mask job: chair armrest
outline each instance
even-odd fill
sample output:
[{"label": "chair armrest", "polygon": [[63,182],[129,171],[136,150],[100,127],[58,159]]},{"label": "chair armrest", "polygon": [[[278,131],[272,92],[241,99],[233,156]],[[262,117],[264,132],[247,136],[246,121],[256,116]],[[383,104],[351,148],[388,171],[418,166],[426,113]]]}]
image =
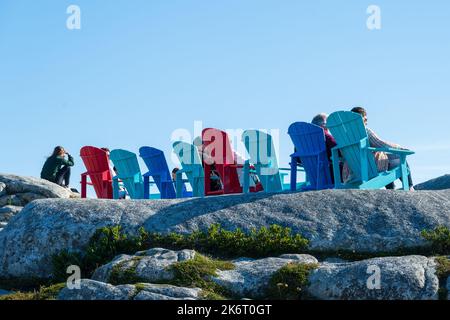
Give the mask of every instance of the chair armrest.
[{"label": "chair armrest", "polygon": [[85,176],[100,176],[103,178],[101,179],[107,180],[105,179],[104,179],[108,172],[109,174],[109,171],[104,170],[106,171],[98,172],[86,172],[80,175]]},{"label": "chair armrest", "polygon": [[[289,168],[279,168],[280,171],[291,171],[291,169]],[[297,172],[303,172],[305,171],[304,168],[297,168]]]},{"label": "chair armrest", "polygon": [[154,181],[154,177],[160,177],[162,183],[163,182],[169,182],[173,181],[171,179],[169,180],[164,180],[162,179],[162,175],[158,173],[153,173],[149,171],[150,172],[148,172],[144,174],[143,173],[143,177],[150,177],[148,178],[152,177],[152,181],[151,182],[149,178],[149,184],[156,184],[155,179]]},{"label": "chair armrest", "polygon": [[393,148],[373,148],[371,147],[367,149],[371,150],[369,151],[392,153],[390,154],[406,155],[410,155],[415,154],[415,152],[410,150],[397,149]]}]

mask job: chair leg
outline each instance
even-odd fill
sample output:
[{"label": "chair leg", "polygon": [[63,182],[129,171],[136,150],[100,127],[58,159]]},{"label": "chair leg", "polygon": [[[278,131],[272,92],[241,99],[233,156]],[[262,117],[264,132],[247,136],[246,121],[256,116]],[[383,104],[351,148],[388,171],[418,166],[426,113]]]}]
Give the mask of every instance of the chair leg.
[{"label": "chair leg", "polygon": [[246,194],[250,192],[250,185],[249,187],[250,181],[250,165],[248,160],[246,160],[244,165],[243,172],[244,177],[243,186],[243,192]]},{"label": "chair leg", "polygon": [[342,188],[342,183],[340,171],[339,160],[339,155],[338,150],[333,148],[332,151],[332,158],[333,172],[335,184],[335,188],[338,189]]},{"label": "chair leg", "polygon": [[295,157],[292,157],[291,160],[291,172],[290,183],[290,187],[291,191],[296,191],[297,189],[297,161]]},{"label": "chair leg", "polygon": [[150,199],[150,189],[149,180],[149,176],[144,176],[144,199]]},{"label": "chair leg", "polygon": [[408,191],[409,191],[410,188],[408,176],[409,174],[406,162],[406,157],[402,156],[401,159],[401,170],[402,180],[403,190]]},{"label": "chair leg", "polygon": [[205,197],[205,193],[204,189],[200,188],[202,180],[204,182],[205,179],[201,177],[199,177],[194,179],[195,183],[196,196],[199,197],[203,198]]},{"label": "chair leg", "polygon": [[204,168],[204,193],[205,195],[209,195],[210,193],[210,186],[211,180],[210,176],[211,172],[211,168],[209,165],[205,165]]},{"label": "chair leg", "polygon": [[87,198],[87,177],[86,175],[82,175],[81,178],[81,198]]},{"label": "chair leg", "polygon": [[119,183],[118,179],[113,179],[113,198],[115,199],[119,199]]},{"label": "chair leg", "polygon": [[[176,196],[177,198],[181,198],[183,197],[182,186],[182,174],[181,172],[177,172],[176,177]],[[193,189],[193,196],[195,196],[195,192]]]}]

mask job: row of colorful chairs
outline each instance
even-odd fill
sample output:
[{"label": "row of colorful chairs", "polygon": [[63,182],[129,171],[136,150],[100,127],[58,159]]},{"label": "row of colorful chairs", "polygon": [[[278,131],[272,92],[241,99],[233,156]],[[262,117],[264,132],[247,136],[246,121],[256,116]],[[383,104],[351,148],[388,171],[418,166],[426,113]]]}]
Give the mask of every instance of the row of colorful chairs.
[{"label": "row of colorful chairs", "polygon": [[[287,131],[297,151],[291,155],[290,168],[279,168],[272,136],[267,133],[256,130],[245,130],[242,137],[249,159],[243,163],[239,163],[226,132],[217,129],[209,128],[203,130],[200,143],[196,144],[178,141],[173,144],[173,149],[183,168],[178,171],[174,182],[163,152],[155,148],[147,147],[140,148],[139,154],[148,168],[148,172],[142,175],[136,154],[125,150],[112,150],[109,156],[105,150],[93,147],[82,147],[80,154],[88,171],[82,174],[82,197],[86,197],[87,184],[93,186],[98,198],[119,199],[119,184],[123,185],[131,199],[199,197],[227,194],[257,192],[279,192],[284,190],[301,191],[337,188],[379,189],[403,176],[403,190],[408,190],[406,156],[415,153],[408,150],[401,150],[386,148],[373,148],[369,146],[367,133],[361,115],[352,112],[340,111],[330,115],[326,125],[338,143],[332,153],[333,178],[331,173],[325,141],[324,129],[310,123],[298,122],[292,124]],[[400,166],[392,170],[379,173],[373,153],[377,151],[396,154],[400,157]],[[341,177],[340,170],[342,162],[346,162],[353,175],[353,179],[344,183]],[[218,174],[223,186],[220,190],[212,190],[213,171]],[[306,182],[297,182],[297,173],[305,171]],[[260,183],[259,187],[251,184],[250,180],[252,175],[259,177]],[[160,194],[150,194],[150,184],[156,185]],[[114,165],[118,175],[112,177],[110,159]],[[284,177],[289,174],[282,171],[290,171],[290,184],[284,183]],[[185,183],[190,183],[193,192],[186,191]],[[298,165],[299,158],[301,163],[301,169]],[[188,178],[183,180],[183,174]]]}]

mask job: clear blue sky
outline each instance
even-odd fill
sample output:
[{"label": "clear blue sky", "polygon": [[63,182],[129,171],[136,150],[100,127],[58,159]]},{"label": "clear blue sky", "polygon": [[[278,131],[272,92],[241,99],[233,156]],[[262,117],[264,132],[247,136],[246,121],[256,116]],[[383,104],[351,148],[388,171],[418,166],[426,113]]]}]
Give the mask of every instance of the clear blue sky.
[{"label": "clear blue sky", "polygon": [[[287,166],[292,146],[286,131],[293,121],[309,121],[318,112],[331,112],[361,105],[369,110],[369,124],[381,137],[414,149],[418,153],[410,159],[415,183],[450,172],[450,130],[447,122],[450,117],[450,2],[446,0],[419,1],[355,0],[350,1],[250,0],[151,0],[104,1],[98,0],[28,0],[0,0],[0,172],[38,176],[43,162],[55,145],[63,145],[77,157],[72,184],[79,189],[79,175],[84,169],[78,154],[83,145],[107,146],[137,152],[140,146],[147,145],[163,149],[168,157],[171,151],[170,136],[175,129],[184,128],[192,131],[194,120],[202,120],[205,126],[223,128],[263,128],[280,130],[280,163]],[[372,3],[381,7],[383,29],[370,32],[366,26],[366,9]],[[66,27],[66,9],[71,4],[80,5],[82,29],[70,31]]]}]

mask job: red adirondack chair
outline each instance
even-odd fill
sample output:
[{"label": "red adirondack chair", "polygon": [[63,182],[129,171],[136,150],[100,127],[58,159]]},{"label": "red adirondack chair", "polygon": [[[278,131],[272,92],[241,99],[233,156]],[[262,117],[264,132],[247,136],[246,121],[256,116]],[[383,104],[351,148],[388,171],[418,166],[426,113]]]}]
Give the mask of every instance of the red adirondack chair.
[{"label": "red adirondack chair", "polygon": [[[98,148],[90,146],[85,146],[80,151],[80,155],[86,167],[87,171],[81,175],[81,198],[87,198],[87,185],[92,185],[99,199],[113,199],[112,180],[109,163],[109,157],[107,152]],[[89,175],[90,182],[86,181]]]},{"label": "red adirondack chair", "polygon": [[[207,128],[202,131],[202,139],[203,143],[202,148],[202,158],[205,174],[205,196],[214,195],[240,193],[243,191],[239,181],[237,170],[239,168],[243,168],[243,164],[237,164],[227,133],[217,129]],[[223,186],[222,190],[215,191],[211,190],[211,172],[214,167],[219,176]]]},{"label": "red adirondack chair", "polygon": [[[236,155],[232,148],[229,138],[226,132],[212,128],[205,128],[202,133],[202,152],[201,152],[205,175],[205,196],[227,194],[242,193],[243,189],[239,180],[238,169],[243,169],[244,164],[238,164],[237,162]],[[222,183],[223,189],[217,191],[211,190],[211,172],[213,167],[218,174]],[[256,187],[250,187],[250,192],[257,192],[263,190],[261,183],[257,183]]]}]

